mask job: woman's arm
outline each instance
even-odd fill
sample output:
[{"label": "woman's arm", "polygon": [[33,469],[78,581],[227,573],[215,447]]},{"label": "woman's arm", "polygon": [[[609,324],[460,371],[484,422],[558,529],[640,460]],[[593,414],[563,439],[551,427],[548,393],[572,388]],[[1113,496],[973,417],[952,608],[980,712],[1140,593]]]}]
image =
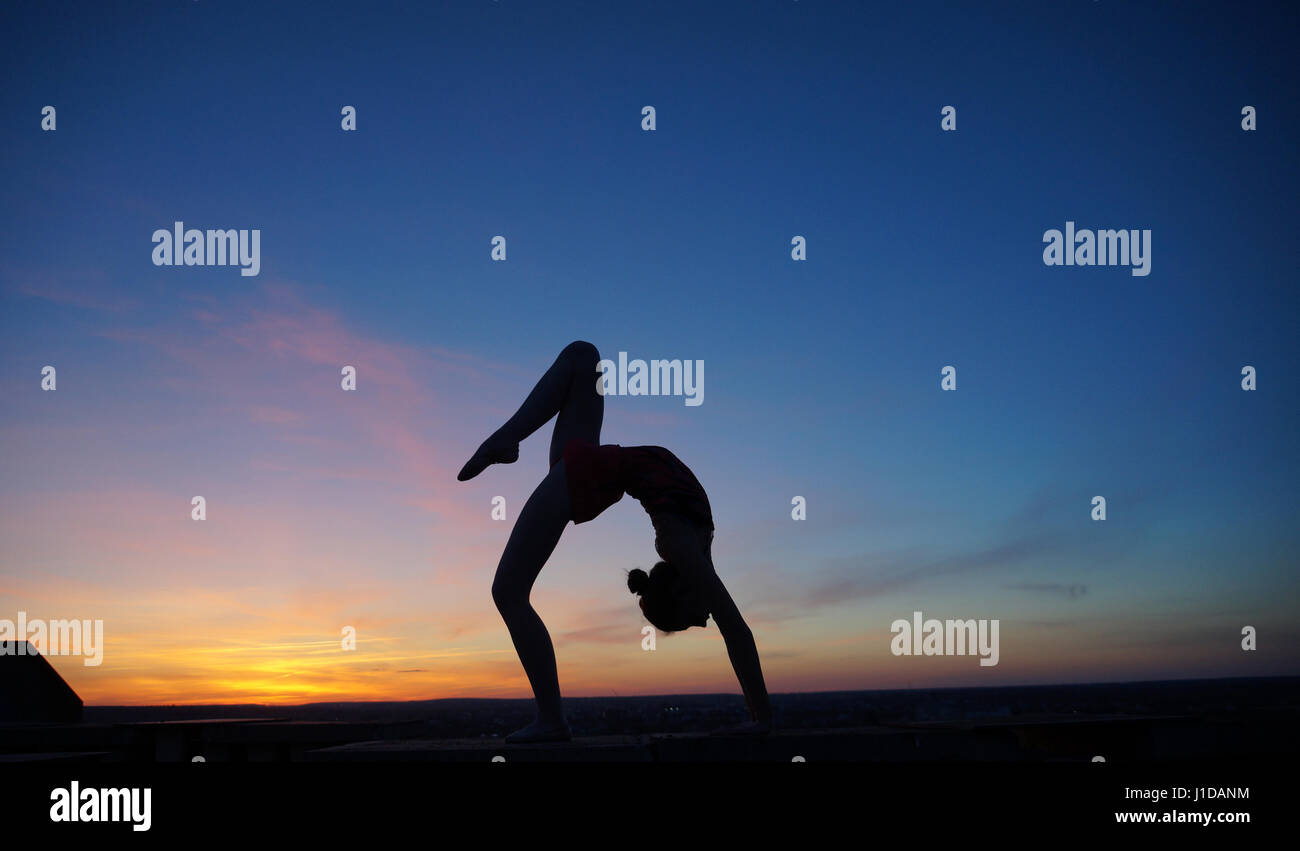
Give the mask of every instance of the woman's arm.
[{"label": "woman's arm", "polygon": [[730,660],[743,692],[752,720],[759,726],[770,728],[772,719],[770,702],[762,674],[760,661],[752,633],[717,573],[711,567],[707,572],[704,591],[709,603],[712,617],[724,639]]},{"label": "woman's arm", "polygon": [[753,635],[714,567],[709,550],[712,536],[702,534],[700,527],[676,515],[652,516],[657,534],[656,548],[665,561],[673,565],[694,590],[698,602],[705,606],[723,637],[731,663],[743,692],[752,721],[747,730],[736,730],[732,732],[764,732],[771,727],[772,712]]}]

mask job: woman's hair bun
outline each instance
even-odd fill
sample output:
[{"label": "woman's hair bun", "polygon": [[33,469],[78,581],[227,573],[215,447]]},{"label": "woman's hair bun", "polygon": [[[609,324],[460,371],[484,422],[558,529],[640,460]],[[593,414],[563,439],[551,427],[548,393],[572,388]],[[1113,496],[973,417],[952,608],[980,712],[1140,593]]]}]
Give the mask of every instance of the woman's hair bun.
[{"label": "woman's hair bun", "polygon": [[643,570],[638,568],[630,571],[627,578],[627,584],[630,591],[635,594],[643,594],[649,584],[649,575]]}]

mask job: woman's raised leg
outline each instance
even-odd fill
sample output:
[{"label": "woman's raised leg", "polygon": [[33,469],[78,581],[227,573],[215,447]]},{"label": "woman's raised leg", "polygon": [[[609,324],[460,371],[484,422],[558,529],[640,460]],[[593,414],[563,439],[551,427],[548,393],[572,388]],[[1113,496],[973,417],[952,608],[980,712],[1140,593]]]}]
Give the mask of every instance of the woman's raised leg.
[{"label": "woman's raised leg", "polygon": [[578,438],[598,444],[603,417],[603,397],[597,391],[599,352],[593,344],[583,341],[574,341],[566,346],[538,382],[515,414],[483,443],[459,473],[458,480],[464,481],[474,477],[492,463],[511,463],[518,459],[518,444],[555,417],[556,423],[549,454],[551,467],[558,461],[568,440]]},{"label": "woman's raised leg", "polygon": [[493,598],[505,622],[533,690],[538,708],[538,720],[506,738],[511,743],[568,740],[569,732],[563,717],[553,645],[542,621],[528,600],[535,580],[552,553],[572,514],[565,469],[562,459],[564,445],[575,437],[598,444],[603,417],[603,397],[597,391],[599,353],[593,344],[577,340],[564,348],[513,416],[481,445],[457,477],[462,481],[472,478],[492,463],[510,463],[518,459],[518,444],[555,416],[556,422],[550,449],[550,471],[522,508],[500,560],[492,588]]}]

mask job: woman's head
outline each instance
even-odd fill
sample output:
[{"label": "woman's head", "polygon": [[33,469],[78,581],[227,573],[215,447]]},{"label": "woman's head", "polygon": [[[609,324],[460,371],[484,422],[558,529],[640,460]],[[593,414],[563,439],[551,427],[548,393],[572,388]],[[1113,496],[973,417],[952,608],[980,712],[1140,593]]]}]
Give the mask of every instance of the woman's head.
[{"label": "woman's head", "polygon": [[639,568],[629,572],[627,582],[629,590],[640,597],[639,604],[646,619],[658,629],[666,633],[680,631],[693,626],[706,627],[708,614],[698,603],[688,584],[671,564],[661,561],[654,565],[649,573]]}]

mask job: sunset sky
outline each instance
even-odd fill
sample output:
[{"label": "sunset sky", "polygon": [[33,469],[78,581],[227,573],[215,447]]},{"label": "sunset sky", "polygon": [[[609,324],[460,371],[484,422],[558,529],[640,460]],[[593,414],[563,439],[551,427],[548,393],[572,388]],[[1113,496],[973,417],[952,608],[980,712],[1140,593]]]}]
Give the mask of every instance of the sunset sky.
[{"label": "sunset sky", "polygon": [[[669,446],[708,489],[717,526],[713,561],[752,626],[771,692],[1300,674],[1298,363],[1295,66],[1284,45],[1288,12],[1083,2],[955,7],[921,3],[569,4],[313,4],[309,15],[277,3],[176,3],[6,6],[0,114],[0,617],[103,619],[104,664],[50,660],[87,704],[273,703],[531,695],[489,588],[512,521],[545,470],[549,430],[524,444],[519,462],[458,484],[454,474],[571,339],[591,340],[607,356],[704,360],[704,404],[689,408],[680,397],[609,397],[604,441]],[[569,696],[739,691],[715,627],[659,638],[655,652],[641,650],[643,621],[623,571],[656,561],[648,516],[628,497],[591,523],[568,529],[532,596],[556,643],[562,689]],[[890,623],[920,609],[927,617],[1000,619],[1000,662],[892,656]],[[1153,230],[1152,274],[1042,264],[1042,233],[1066,225]],[[194,228],[260,228],[262,270],[153,266],[151,234],[179,220]],[[1242,105],[1257,107],[1259,130],[1240,129]],[[939,130],[945,104],[958,108],[957,132]],[[1259,629],[1259,650],[1240,649],[1243,625]],[[958,390],[939,390],[944,365],[958,368]],[[357,131],[339,129],[342,106],[357,107]],[[358,390],[340,389],[342,366],[358,368]],[[1244,364],[1258,369],[1258,391],[1240,389]],[[41,391],[42,366],[57,367],[57,391]],[[808,260],[790,259],[793,235],[807,237]],[[488,256],[496,234],[509,240],[505,263]],[[1092,496],[1107,497],[1107,520],[1090,519]],[[57,107],[57,130],[39,129],[44,105]],[[790,519],[793,496],[807,497],[807,520]],[[206,497],[207,520],[190,519],[192,496]],[[657,107],[657,130],[640,129],[645,104]],[[495,495],[505,496],[509,521],[491,519]],[[343,627],[356,627],[357,650],[340,649]]]}]

